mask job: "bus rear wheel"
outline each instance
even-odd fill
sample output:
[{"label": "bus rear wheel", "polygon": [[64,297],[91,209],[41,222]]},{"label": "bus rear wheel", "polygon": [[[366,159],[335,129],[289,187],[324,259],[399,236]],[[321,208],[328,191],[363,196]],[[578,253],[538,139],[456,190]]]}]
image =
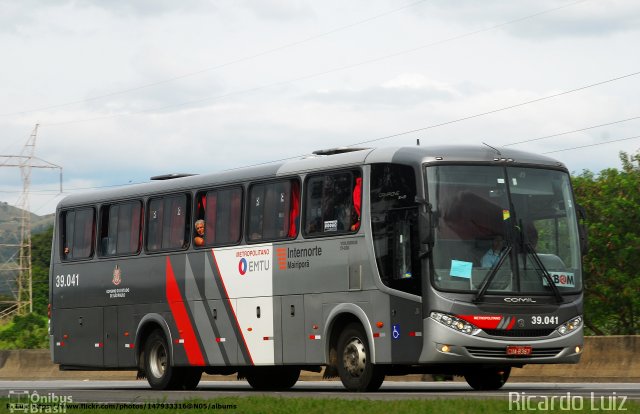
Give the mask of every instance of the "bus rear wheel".
[{"label": "bus rear wheel", "polygon": [[481,391],[490,390],[496,390],[501,388],[505,384],[509,377],[511,369],[510,367],[497,367],[493,368],[479,368],[465,373],[464,377],[468,384],[475,390]]},{"label": "bus rear wheel", "polygon": [[159,330],[155,330],[150,334],[145,343],[144,358],[144,364],[146,376],[149,383],[152,388],[161,390],[170,389],[173,381],[176,376],[171,361],[169,348],[164,334]]},{"label": "bus rear wheel", "polygon": [[337,353],[338,359],[337,363],[338,373],[343,384],[347,390],[357,392],[374,391],[378,390],[384,380],[385,375],[382,367],[374,365],[371,361],[371,357],[370,348],[364,330],[360,324],[350,324],[343,330],[338,339],[337,346]]},{"label": "bus rear wheel", "polygon": [[144,360],[145,371],[149,384],[153,389],[164,390],[174,389],[191,390],[196,388],[202,376],[202,369],[186,367],[173,367],[170,352],[167,341],[163,332],[159,330],[155,330],[148,337],[145,345]]},{"label": "bus rear wheel", "polygon": [[293,387],[298,380],[300,373],[300,369],[292,367],[282,366],[273,366],[269,367],[255,367],[247,371],[245,374],[247,380],[253,389],[267,391],[282,391]]}]

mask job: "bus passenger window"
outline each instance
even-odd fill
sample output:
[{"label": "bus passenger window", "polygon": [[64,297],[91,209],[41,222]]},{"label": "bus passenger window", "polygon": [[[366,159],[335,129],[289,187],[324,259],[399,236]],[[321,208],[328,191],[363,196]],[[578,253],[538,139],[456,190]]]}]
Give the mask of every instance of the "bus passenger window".
[{"label": "bus passenger window", "polygon": [[147,235],[146,247],[149,252],[174,249],[184,249],[187,245],[190,226],[189,200],[187,195],[182,194],[151,199],[148,206]]},{"label": "bus passenger window", "polygon": [[100,256],[108,256],[128,254],[136,254],[140,251],[141,219],[142,209],[140,200],[105,206],[101,208],[100,234],[99,241],[100,241],[99,252]]},{"label": "bus passenger window", "polygon": [[312,176],[306,182],[305,214],[304,229],[306,235],[313,236],[338,234],[359,231],[362,201],[361,195],[362,187],[362,178],[360,172],[356,171],[349,172],[331,173]]},{"label": "bus passenger window", "polygon": [[[215,246],[235,244],[240,241],[240,235],[242,199],[242,188],[229,188],[198,193],[197,198],[197,203],[195,215],[196,223],[200,220],[204,220],[204,234],[200,235],[196,227],[194,237],[194,244],[196,247],[207,246]],[[204,237],[203,243],[200,246],[197,237]]]},{"label": "bus passenger window", "polygon": [[249,217],[248,240],[252,242],[294,238],[297,234],[297,226],[299,211],[299,194],[299,183],[294,180],[287,180],[253,185],[250,190],[249,205]]},{"label": "bus passenger window", "polygon": [[93,208],[82,208],[68,211],[62,212],[61,256],[63,260],[72,260],[87,259],[92,257],[94,248],[95,224],[95,213]]}]

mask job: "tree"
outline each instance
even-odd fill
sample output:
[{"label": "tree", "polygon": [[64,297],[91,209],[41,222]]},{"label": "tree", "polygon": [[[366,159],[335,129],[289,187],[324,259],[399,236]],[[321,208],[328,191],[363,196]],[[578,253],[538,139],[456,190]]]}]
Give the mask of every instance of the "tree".
[{"label": "tree", "polygon": [[49,297],[49,267],[53,226],[44,232],[32,236],[32,255],[33,313],[22,316],[17,316],[9,323],[0,327],[0,349],[31,349],[48,347],[47,316]]},{"label": "tree", "polygon": [[53,232],[53,227],[51,227],[43,232],[32,236],[32,269],[33,291],[33,307],[34,313],[47,317],[47,310],[49,299],[49,270]]},{"label": "tree", "polygon": [[640,153],[632,156],[621,152],[620,157],[623,167],[622,171],[613,168],[603,170],[597,175],[589,171],[585,171],[573,180],[578,203],[586,208],[590,250],[584,261],[585,287],[585,320],[588,328],[596,334],[612,334],[631,335],[640,333],[640,161]]}]

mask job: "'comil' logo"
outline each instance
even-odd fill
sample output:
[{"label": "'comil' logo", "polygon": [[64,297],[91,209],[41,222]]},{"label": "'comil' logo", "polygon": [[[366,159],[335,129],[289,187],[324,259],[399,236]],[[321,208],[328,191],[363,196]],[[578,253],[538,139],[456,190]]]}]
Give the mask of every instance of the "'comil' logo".
[{"label": "'comil' logo", "polygon": [[248,268],[248,264],[246,259],[245,258],[241,258],[238,264],[238,270],[240,274],[240,275],[244,276],[246,273]]},{"label": "'comil' logo", "polygon": [[286,270],[287,268],[287,249],[285,248],[276,248],[276,253],[278,264],[278,269],[281,270]]}]

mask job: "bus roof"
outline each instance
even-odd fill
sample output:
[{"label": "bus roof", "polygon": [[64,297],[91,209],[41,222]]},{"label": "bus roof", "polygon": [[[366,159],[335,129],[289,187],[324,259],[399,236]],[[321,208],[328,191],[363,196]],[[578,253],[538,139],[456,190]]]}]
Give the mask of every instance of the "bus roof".
[{"label": "bus roof", "polygon": [[[425,146],[366,148],[342,151],[337,149],[318,151],[314,154],[295,159],[275,162],[254,166],[225,170],[220,172],[195,175],[181,174],[178,178],[155,180],[149,182],[108,189],[100,189],[67,196],[58,204],[58,208],[87,204],[116,199],[138,198],[145,195],[160,194],[213,186],[222,186],[240,182],[260,180],[301,173],[375,163],[396,163],[414,165],[433,162],[485,163],[502,162],[515,165],[530,165],[567,170],[564,164],[552,158],[509,148],[500,148],[494,149],[488,146]],[[165,176],[170,178],[170,173]]]}]

